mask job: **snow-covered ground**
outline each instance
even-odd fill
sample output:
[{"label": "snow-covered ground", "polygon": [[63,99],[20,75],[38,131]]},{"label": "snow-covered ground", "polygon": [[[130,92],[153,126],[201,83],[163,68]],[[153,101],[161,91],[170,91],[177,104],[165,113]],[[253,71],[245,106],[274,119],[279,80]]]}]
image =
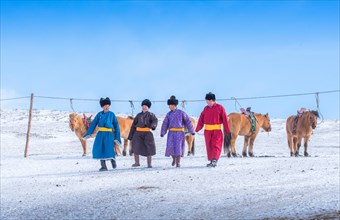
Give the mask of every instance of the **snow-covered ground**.
[{"label": "snow-covered ground", "polygon": [[[282,218],[311,219],[321,215],[338,219],[340,207],[340,172],[339,168],[340,152],[339,141],[340,122],[333,120],[326,120],[317,126],[309,142],[309,157],[290,157],[286,139],[284,119],[271,119],[272,129],[271,133],[261,132],[255,142],[254,151],[256,158],[226,158],[223,153],[216,168],[206,168],[207,161],[204,140],[201,132],[196,135],[196,155],[182,159],[180,168],[171,167],[171,159],[164,156],[166,138],[160,138],[159,133],[163,117],[159,116],[159,125],[154,133],[157,149],[157,155],[153,157],[153,169],[146,168],[146,158],[141,158],[142,168],[132,168],[133,156],[117,157],[117,169],[99,173],[99,162],[91,158],[93,139],[88,140],[88,156],[82,157],[82,149],[79,141],[68,125],[68,116],[70,112],[43,110],[34,110],[27,158],[24,158],[28,117],[28,110],[1,110],[1,219],[275,219]],[[242,150],[243,138],[238,138],[236,151],[240,154]]]}]

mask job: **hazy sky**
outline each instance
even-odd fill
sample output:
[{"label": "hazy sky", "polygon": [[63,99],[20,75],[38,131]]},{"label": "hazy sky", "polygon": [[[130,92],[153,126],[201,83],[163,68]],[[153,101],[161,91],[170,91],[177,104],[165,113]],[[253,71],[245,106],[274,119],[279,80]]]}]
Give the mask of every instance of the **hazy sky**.
[{"label": "hazy sky", "polygon": [[[205,94],[210,91],[216,94],[217,99],[227,99],[233,97],[252,97],[319,92],[339,89],[339,1],[5,1],[1,0],[1,99],[28,96],[32,93],[38,96],[69,98],[96,99],[107,96],[114,100],[135,100],[135,112],[140,111],[140,100],[147,98],[153,101],[166,100],[173,94],[180,100],[204,100]],[[248,100],[239,100],[239,104],[245,108],[251,105],[254,112],[267,113],[273,118],[284,118],[294,113],[301,107],[316,109],[316,99],[314,95]],[[339,118],[339,92],[319,95],[320,110],[325,118]],[[72,110],[69,100],[57,99],[34,98],[34,109]],[[82,101],[74,100],[72,107],[77,111],[100,111],[99,101]],[[29,98],[10,101],[1,101],[1,108],[29,108]],[[185,109],[189,114],[198,116],[206,103],[202,101],[187,104]],[[131,113],[130,103],[126,102],[113,102],[111,110],[115,112]],[[158,114],[165,114],[168,110],[166,103],[155,102],[150,110]],[[234,101],[220,100],[228,112],[238,111],[239,107]]]}]

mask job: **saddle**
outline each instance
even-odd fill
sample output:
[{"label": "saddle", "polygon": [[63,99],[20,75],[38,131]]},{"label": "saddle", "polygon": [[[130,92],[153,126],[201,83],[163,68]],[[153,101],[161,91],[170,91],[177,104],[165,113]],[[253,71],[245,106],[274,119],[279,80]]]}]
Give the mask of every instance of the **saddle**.
[{"label": "saddle", "polygon": [[92,116],[92,114],[90,117],[86,117],[86,116],[84,113],[83,116],[82,120],[87,129],[88,129],[91,123],[92,123],[92,118],[91,120]]},{"label": "saddle", "polygon": [[299,118],[301,117],[306,110],[306,108],[300,108],[300,110],[297,110],[297,114],[294,118],[292,128],[292,133],[295,134],[296,134],[296,129]]},{"label": "saddle", "polygon": [[247,107],[246,111],[244,108],[240,108],[241,113],[248,117],[251,123],[251,132],[255,132],[256,128],[256,120],[254,116],[254,112],[251,111],[251,107]]}]

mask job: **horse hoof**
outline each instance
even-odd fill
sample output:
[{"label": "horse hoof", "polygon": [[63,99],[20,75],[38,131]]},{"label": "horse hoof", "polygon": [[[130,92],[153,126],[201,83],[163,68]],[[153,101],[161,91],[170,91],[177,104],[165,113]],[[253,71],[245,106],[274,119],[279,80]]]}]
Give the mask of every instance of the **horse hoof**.
[{"label": "horse hoof", "polygon": [[85,154],[81,155],[84,157],[87,155]]},{"label": "horse hoof", "polygon": [[247,153],[246,152],[242,152],[242,156],[245,157],[247,157]]},{"label": "horse hoof", "polygon": [[294,154],[293,152],[290,152],[290,153],[291,158]]},{"label": "horse hoof", "polygon": [[187,156],[191,156],[191,152],[189,152],[188,151]]},{"label": "horse hoof", "polygon": [[252,153],[248,153],[250,157],[254,157],[254,154]]},{"label": "horse hoof", "polygon": [[230,158],[231,157],[231,153],[229,153],[231,152],[227,153],[227,157]]},{"label": "horse hoof", "polygon": [[123,156],[126,156],[126,151],[123,151],[122,155],[123,153]]},{"label": "horse hoof", "polygon": [[304,152],[304,156],[307,157],[310,155],[306,152]]},{"label": "horse hoof", "polygon": [[232,153],[233,158],[234,157],[237,157],[237,154],[236,153]]},{"label": "horse hoof", "polygon": [[129,155],[132,156],[133,154],[133,152],[131,151],[129,151]]},{"label": "horse hoof", "polygon": [[297,151],[295,154],[295,157],[299,157],[299,153]]}]

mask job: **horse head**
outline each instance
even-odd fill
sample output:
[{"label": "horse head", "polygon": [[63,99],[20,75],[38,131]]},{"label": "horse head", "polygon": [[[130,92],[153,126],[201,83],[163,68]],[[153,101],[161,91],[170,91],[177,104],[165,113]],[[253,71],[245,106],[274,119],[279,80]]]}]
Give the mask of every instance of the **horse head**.
[{"label": "horse head", "polygon": [[308,119],[309,123],[313,130],[314,128],[315,130],[317,123],[317,119],[319,116],[319,115],[318,111],[309,110],[308,113]]},{"label": "horse head", "polygon": [[267,132],[270,132],[271,130],[271,126],[270,119],[268,114],[267,112],[264,116],[263,114],[263,119],[264,119],[261,127]]},{"label": "horse head", "polygon": [[80,127],[82,123],[82,120],[80,116],[75,113],[71,113],[69,116],[69,126],[72,131],[74,131]]}]

